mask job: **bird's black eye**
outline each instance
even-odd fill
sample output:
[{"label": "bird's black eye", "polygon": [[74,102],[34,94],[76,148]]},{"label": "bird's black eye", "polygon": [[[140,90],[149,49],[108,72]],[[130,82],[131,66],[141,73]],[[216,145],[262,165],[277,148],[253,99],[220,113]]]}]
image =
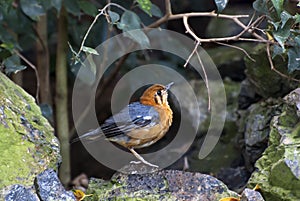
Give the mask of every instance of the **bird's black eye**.
[{"label": "bird's black eye", "polygon": [[156,94],[159,96],[163,95],[162,94],[161,90],[158,90]]}]

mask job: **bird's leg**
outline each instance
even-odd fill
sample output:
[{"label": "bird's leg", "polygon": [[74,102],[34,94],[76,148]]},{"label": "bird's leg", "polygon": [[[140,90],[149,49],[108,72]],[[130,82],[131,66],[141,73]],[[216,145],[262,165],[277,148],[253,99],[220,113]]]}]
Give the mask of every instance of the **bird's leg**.
[{"label": "bird's leg", "polygon": [[158,166],[150,163],[146,161],[143,157],[138,154],[133,148],[129,148],[129,149],[135,157],[145,164],[150,166],[158,168]]}]

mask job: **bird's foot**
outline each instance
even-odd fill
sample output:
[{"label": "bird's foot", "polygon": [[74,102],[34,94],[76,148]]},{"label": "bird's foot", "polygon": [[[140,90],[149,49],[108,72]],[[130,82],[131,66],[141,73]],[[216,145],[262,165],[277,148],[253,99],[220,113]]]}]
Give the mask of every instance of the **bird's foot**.
[{"label": "bird's foot", "polygon": [[142,163],[149,166],[157,168],[160,167],[156,165],[148,162],[144,160],[145,161],[130,161],[130,164],[141,164]]},{"label": "bird's foot", "polygon": [[140,164],[142,162],[140,161],[130,161],[131,164]]},{"label": "bird's foot", "polygon": [[143,163],[149,166],[153,167],[158,168],[159,166],[152,164],[147,161],[141,156],[132,148],[130,149],[129,149],[134,155],[137,159],[138,159]]}]

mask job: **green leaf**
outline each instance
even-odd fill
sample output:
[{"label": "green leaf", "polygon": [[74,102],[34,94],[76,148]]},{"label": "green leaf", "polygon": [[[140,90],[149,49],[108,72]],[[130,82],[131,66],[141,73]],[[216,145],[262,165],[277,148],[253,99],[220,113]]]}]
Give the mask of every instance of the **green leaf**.
[{"label": "green leaf", "polygon": [[4,60],[3,63],[5,67],[5,73],[7,74],[16,73],[27,68],[26,66],[20,64],[20,60],[18,56],[17,55],[13,55],[9,57]]},{"label": "green leaf", "polygon": [[261,13],[266,15],[266,16],[270,18],[274,21],[279,21],[279,15],[277,13],[276,9],[274,9],[274,6],[272,2],[268,0],[256,0],[253,4],[253,8],[257,11]]},{"label": "green leaf", "polygon": [[290,35],[290,31],[291,27],[293,24],[293,20],[289,20],[285,23],[284,27],[273,32],[273,35],[276,40],[280,45],[284,50],[285,48],[285,43]]},{"label": "green leaf", "polygon": [[38,20],[38,17],[45,14],[46,12],[42,5],[41,4],[38,0],[20,0],[20,5],[23,12],[34,21]]},{"label": "green leaf", "polygon": [[79,0],[79,6],[82,11],[86,14],[94,17],[97,15],[98,10],[95,6],[95,5],[90,2],[85,0],[81,0],[80,2]]},{"label": "green leaf", "polygon": [[126,36],[130,38],[136,42],[143,48],[148,48],[150,47],[150,43],[149,39],[143,31],[139,29],[131,31],[127,32],[124,32],[124,36]]},{"label": "green leaf", "polygon": [[[296,25],[298,23],[300,23],[300,15],[298,13],[293,17],[295,17],[295,21]],[[300,4],[300,1],[299,2]],[[300,7],[300,6],[299,5],[299,7]]]},{"label": "green leaf", "polygon": [[111,23],[115,24],[116,23],[119,21],[120,17],[118,13],[112,11],[108,11],[108,13],[110,17]]},{"label": "green leaf", "polygon": [[298,47],[293,47],[288,49],[288,70],[290,73],[296,70],[300,70],[300,48]]},{"label": "green leaf", "polygon": [[141,27],[141,21],[139,17],[133,12],[128,10],[126,10],[121,17],[120,23],[118,23],[118,28],[124,31],[127,31],[135,29],[140,29]]},{"label": "green leaf", "polygon": [[281,46],[277,45],[274,45],[273,48],[272,58],[274,59],[277,55],[282,55],[280,54],[284,53],[284,50]]},{"label": "green leaf", "polygon": [[62,0],[52,0],[51,3],[51,4],[57,11],[58,13],[60,11],[62,4]]},{"label": "green leaf", "polygon": [[273,5],[276,11],[278,16],[280,16],[281,13],[283,9],[283,6],[284,0],[272,0]]},{"label": "green leaf", "polygon": [[[139,17],[134,13],[128,10],[126,10],[121,17],[120,23],[117,24],[117,27],[122,30],[123,30],[124,36],[131,38],[133,40],[139,44],[142,48],[146,48],[150,46],[150,43],[148,38],[145,33],[141,30],[140,31],[141,25],[141,21]],[[131,30],[136,30],[132,32],[126,32]]]},{"label": "green leaf", "polygon": [[284,11],[280,14],[281,20],[281,28],[283,28],[287,22],[288,20],[293,19],[293,16],[288,13],[289,12]]},{"label": "green leaf", "polygon": [[67,11],[67,12],[71,13],[76,16],[79,16],[80,14],[80,8],[79,4],[77,0],[73,1],[75,0],[64,0],[63,2],[65,7]]},{"label": "green leaf", "polygon": [[217,7],[218,13],[222,12],[226,6],[228,2],[228,0],[214,0]]},{"label": "green leaf", "polygon": [[94,49],[89,47],[83,46],[82,52],[83,51],[90,54],[99,55],[99,53]]},{"label": "green leaf", "polygon": [[137,4],[138,3],[140,8],[146,13],[150,16],[152,17],[151,8],[152,8],[152,4],[150,0],[137,0]]},{"label": "green leaf", "polygon": [[153,16],[161,18],[162,16],[163,18],[163,14],[159,7],[154,4],[152,4],[151,9],[150,11]]},{"label": "green leaf", "polygon": [[257,11],[264,14],[268,14],[268,9],[267,4],[265,0],[257,0],[253,2],[253,8]]},{"label": "green leaf", "polygon": [[280,28],[281,22],[277,22],[271,21],[270,22],[274,27],[276,32],[276,29],[277,31],[279,26]]},{"label": "green leaf", "polygon": [[11,52],[13,52],[14,48],[15,48],[14,44],[10,42],[8,42],[0,44],[0,48],[1,47]]}]

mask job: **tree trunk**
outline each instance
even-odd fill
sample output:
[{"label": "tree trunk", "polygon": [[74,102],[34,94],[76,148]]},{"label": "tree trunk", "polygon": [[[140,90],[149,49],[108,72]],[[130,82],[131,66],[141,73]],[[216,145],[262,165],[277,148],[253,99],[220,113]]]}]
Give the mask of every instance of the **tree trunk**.
[{"label": "tree trunk", "polygon": [[62,163],[59,171],[59,175],[62,182],[65,186],[70,182],[70,157],[69,136],[68,113],[67,107],[68,103],[67,92],[67,47],[68,49],[67,42],[67,32],[68,34],[67,27],[67,15],[66,11],[64,7],[62,7],[59,15],[58,24],[58,32],[57,49],[56,56],[57,54],[56,63],[56,95],[55,99],[56,113],[56,123],[57,133],[60,140],[61,145]]},{"label": "tree trunk", "polygon": [[49,53],[48,49],[47,22],[47,15],[43,15],[37,23],[36,27],[38,38],[38,39],[36,43],[37,58],[36,58],[38,74],[39,74],[40,85],[40,89],[39,94],[40,103],[44,103],[49,105],[52,106],[51,93],[50,89],[49,72],[50,68],[49,67]]}]

